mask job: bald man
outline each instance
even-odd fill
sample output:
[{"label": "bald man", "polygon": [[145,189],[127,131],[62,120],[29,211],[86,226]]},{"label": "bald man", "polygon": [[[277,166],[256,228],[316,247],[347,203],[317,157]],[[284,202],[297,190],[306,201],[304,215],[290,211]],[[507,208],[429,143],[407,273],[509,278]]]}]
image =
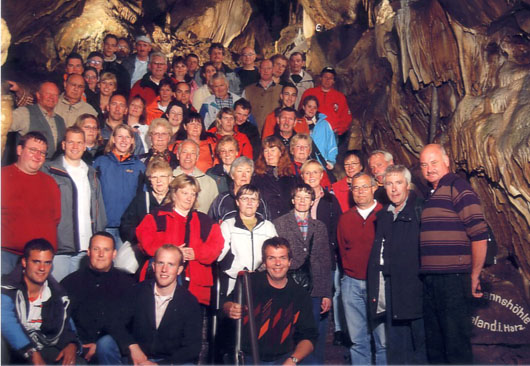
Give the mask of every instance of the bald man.
[{"label": "bald man", "polygon": [[253,48],[249,47],[244,47],[241,52],[239,58],[241,66],[235,69],[235,74],[239,77],[241,90],[243,90],[248,86],[256,83],[260,80],[260,75],[258,69],[255,65],[256,53]]},{"label": "bald man", "polygon": [[482,297],[479,277],[485,261],[488,233],[479,199],[467,181],[450,171],[450,160],[444,148],[437,144],[431,144],[424,147],[420,154],[420,165],[423,176],[432,186],[431,196],[426,200],[421,217],[420,242],[421,271],[423,275],[424,297],[424,313],[427,353],[430,363],[439,364],[473,364],[470,340],[471,326],[471,297]]}]

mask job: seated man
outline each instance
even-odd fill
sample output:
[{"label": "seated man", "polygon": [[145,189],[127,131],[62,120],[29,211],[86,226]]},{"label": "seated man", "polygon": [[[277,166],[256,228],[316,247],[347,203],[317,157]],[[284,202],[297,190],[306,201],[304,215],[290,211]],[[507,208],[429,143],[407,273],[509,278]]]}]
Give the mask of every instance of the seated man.
[{"label": "seated man", "polygon": [[45,239],[35,239],[28,242],[24,248],[24,254],[20,264],[9,274],[2,277],[1,320],[2,343],[6,342],[8,346],[8,352],[2,352],[2,364],[16,364],[25,363],[38,365],[51,364],[61,361],[63,365],[76,364],[85,364],[81,358],[76,358],[76,352],[78,348],[76,335],[71,326],[68,308],[70,303],[63,288],[50,275],[54,254],[54,250],[51,244]]},{"label": "seated man", "polygon": [[118,318],[124,309],[128,306],[134,282],[133,278],[121,271],[113,267],[113,260],[116,255],[114,236],[104,231],[96,232],[91,238],[87,252],[89,260],[89,266],[72,273],[65,278],[61,283],[67,292],[71,302],[71,314],[84,350],[84,358],[89,362],[95,354],[99,364],[114,364],[120,362],[120,358],[115,359],[109,358],[109,354],[104,351],[108,342],[114,343],[109,334],[114,320]]},{"label": "seated man", "polygon": [[[313,350],[318,334],[312,313],[312,303],[308,292],[287,276],[292,260],[292,253],[288,242],[285,238],[276,237],[265,240],[262,247],[262,260],[267,271],[250,273],[256,326],[261,331],[258,341],[260,361],[253,362],[251,355],[250,340],[248,329],[248,322],[244,322],[242,342],[242,347],[245,357],[245,364],[272,364],[295,365],[308,356]],[[249,314],[243,312],[243,305],[228,300],[223,306],[224,311],[231,319],[238,319]]]},{"label": "seated man", "polygon": [[124,313],[124,322],[115,329],[114,336],[122,353],[129,356],[134,365],[145,364],[190,364],[197,361],[201,347],[202,327],[201,309],[195,297],[184,288],[177,285],[177,278],[183,270],[183,255],[179,248],[170,244],[165,244],[156,251],[152,265],[155,276],[155,280],[147,280],[141,283],[136,287],[133,300],[128,307],[122,309]]}]

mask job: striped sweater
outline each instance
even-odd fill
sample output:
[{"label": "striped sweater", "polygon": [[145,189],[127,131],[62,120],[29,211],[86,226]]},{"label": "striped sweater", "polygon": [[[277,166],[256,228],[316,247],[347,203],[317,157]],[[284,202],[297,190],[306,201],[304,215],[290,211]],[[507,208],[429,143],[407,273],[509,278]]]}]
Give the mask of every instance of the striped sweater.
[{"label": "striped sweater", "polygon": [[453,173],[448,173],[440,181],[437,188],[426,202],[422,213],[420,239],[421,273],[464,273],[471,272],[471,241],[483,240],[488,238],[487,229],[479,199],[466,180]]}]

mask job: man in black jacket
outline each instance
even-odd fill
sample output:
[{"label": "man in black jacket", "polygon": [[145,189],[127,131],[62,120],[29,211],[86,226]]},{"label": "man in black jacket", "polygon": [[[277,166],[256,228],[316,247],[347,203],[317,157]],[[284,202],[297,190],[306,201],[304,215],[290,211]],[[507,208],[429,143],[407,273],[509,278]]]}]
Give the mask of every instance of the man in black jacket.
[{"label": "man in black jacket", "polygon": [[375,322],[385,316],[387,328],[386,343],[388,364],[427,364],[423,315],[423,299],[422,283],[419,277],[419,239],[421,212],[423,201],[410,191],[411,173],[407,168],[401,165],[392,165],[387,167],[383,175],[384,186],[391,203],[378,212],[375,238],[368,265],[368,283],[369,311],[371,320]]},{"label": "man in black jacket", "polygon": [[200,306],[194,296],[186,289],[177,284],[177,278],[183,271],[183,255],[179,248],[171,244],[165,244],[157,250],[152,264],[155,275],[155,280],[147,280],[135,287],[134,297],[127,307],[123,308],[125,319],[115,333],[115,338],[123,355],[128,355],[133,364],[190,364],[197,361],[201,347],[202,331],[202,319]]},{"label": "man in black jacket", "polygon": [[61,283],[66,290],[71,301],[72,316],[82,345],[84,358],[89,362],[95,355],[99,364],[114,364],[120,361],[120,356],[116,360],[110,356],[114,353],[108,351],[109,347],[117,349],[116,343],[110,336],[113,323],[122,313],[124,308],[128,306],[134,282],[129,275],[113,267],[113,260],[116,255],[115,242],[113,236],[103,231],[96,233],[91,237],[87,254],[89,261],[89,266],[72,273],[66,277]]}]

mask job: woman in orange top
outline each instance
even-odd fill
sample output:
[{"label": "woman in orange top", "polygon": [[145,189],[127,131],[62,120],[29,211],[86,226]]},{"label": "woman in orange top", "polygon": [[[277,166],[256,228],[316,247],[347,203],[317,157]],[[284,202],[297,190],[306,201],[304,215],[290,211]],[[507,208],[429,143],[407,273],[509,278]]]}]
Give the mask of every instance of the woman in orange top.
[{"label": "woman in orange top", "polygon": [[196,142],[200,147],[199,154],[199,158],[195,166],[202,171],[205,172],[212,167],[218,162],[215,155],[215,151],[217,142],[215,135],[205,131],[203,120],[200,114],[195,112],[191,112],[188,117],[182,122],[180,130],[177,133],[175,137],[176,141],[169,149],[178,156],[178,146],[183,140],[190,139]]},{"label": "woman in orange top", "polygon": [[252,146],[248,138],[245,134],[238,132],[237,127],[235,123],[235,113],[232,109],[224,107],[218,112],[216,120],[216,126],[207,131],[211,133],[216,136],[217,140],[219,140],[225,136],[231,136],[235,138],[239,145],[239,153],[237,157],[241,156],[245,156],[251,159],[253,158],[253,151]]},{"label": "woman in orange top", "polygon": [[174,82],[169,78],[164,78],[159,82],[157,93],[157,97],[151,104],[147,105],[146,110],[146,120],[148,125],[156,118],[161,118],[166,111],[170,103],[174,100],[176,88]]}]

